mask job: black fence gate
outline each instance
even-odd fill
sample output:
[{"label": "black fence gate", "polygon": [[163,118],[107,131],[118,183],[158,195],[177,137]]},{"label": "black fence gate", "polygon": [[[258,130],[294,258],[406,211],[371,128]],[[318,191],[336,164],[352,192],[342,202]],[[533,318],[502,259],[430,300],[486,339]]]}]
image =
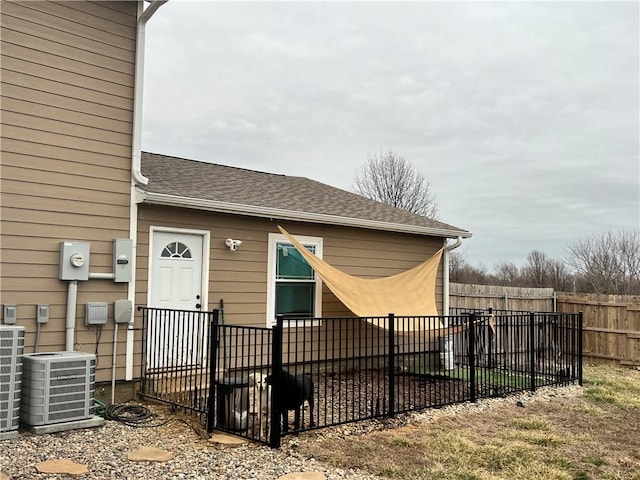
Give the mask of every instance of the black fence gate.
[{"label": "black fence gate", "polygon": [[535,389],[544,385],[562,385],[582,380],[581,345],[582,314],[471,311],[445,317],[394,317],[294,319],[279,317],[273,329],[220,324],[217,311],[199,312],[142,308],[144,338],[141,395],[199,414],[208,431],[221,430],[278,448],[282,435],[380,417],[391,417],[395,414]]}]

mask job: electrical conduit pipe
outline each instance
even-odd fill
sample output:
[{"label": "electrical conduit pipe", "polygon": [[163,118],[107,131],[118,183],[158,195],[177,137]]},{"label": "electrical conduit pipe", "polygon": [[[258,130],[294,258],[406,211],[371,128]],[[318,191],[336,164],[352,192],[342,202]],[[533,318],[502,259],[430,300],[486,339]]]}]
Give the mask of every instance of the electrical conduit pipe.
[{"label": "electrical conduit pipe", "polygon": [[70,280],[68,283],[66,318],[66,327],[65,331],[66,335],[65,350],[68,351],[74,351],[75,335],[75,323],[77,299],[77,280]]}]

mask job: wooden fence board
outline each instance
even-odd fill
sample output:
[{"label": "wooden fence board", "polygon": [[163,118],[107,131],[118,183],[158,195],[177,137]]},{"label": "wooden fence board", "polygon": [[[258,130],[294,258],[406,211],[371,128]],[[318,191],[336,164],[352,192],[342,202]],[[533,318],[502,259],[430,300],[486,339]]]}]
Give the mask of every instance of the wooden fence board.
[{"label": "wooden fence board", "polygon": [[557,311],[571,313],[583,311],[583,355],[587,361],[628,366],[640,366],[640,297],[632,296],[588,294],[581,295],[562,293],[557,293]]},{"label": "wooden fence board", "polygon": [[640,366],[640,296],[605,295],[599,294],[581,294],[557,292],[550,288],[526,288],[459,284],[451,283],[450,288],[450,307],[455,308],[480,309],[492,308],[508,310],[573,313],[583,312],[583,353],[585,360],[600,363],[608,363],[627,366]]},{"label": "wooden fence board", "polygon": [[456,308],[483,309],[491,307],[495,309],[525,311],[554,311],[554,303],[555,293],[553,288],[525,288],[451,283],[449,288],[450,306]]}]

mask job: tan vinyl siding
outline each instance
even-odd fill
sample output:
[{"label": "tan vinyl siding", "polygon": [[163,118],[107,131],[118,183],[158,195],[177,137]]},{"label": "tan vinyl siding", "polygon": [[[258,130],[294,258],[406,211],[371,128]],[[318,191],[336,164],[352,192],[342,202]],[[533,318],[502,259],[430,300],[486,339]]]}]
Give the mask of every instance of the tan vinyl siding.
[{"label": "tan vinyl siding", "polygon": [[[50,108],[52,113],[48,116],[54,115],[58,116],[61,112],[70,112],[76,115],[90,115],[92,123],[108,121],[111,128],[115,128],[123,132],[131,130],[131,112],[126,108],[129,102],[125,99],[121,99],[122,107],[118,109],[117,105],[98,103],[94,97],[90,100],[85,100],[78,97],[79,92],[73,91],[80,88],[59,84],[55,85],[46,79],[32,83],[30,88],[26,88],[21,85],[9,84],[3,84],[3,109],[12,98],[18,101],[27,101],[39,106],[43,109]],[[16,79],[21,81],[30,77],[15,74]],[[57,90],[57,94],[50,93],[51,90]]]},{"label": "tan vinyl siding", "polygon": [[[139,217],[137,279],[137,304],[146,304],[148,286],[147,261],[150,227],[157,226],[210,231],[209,309],[218,308],[220,299],[224,301],[226,323],[262,326],[266,324],[268,240],[268,233],[277,233],[276,223],[263,219],[184,210],[164,207],[155,207],[142,205]],[[324,259],[336,267],[350,274],[372,278],[389,276],[412,268],[436,252],[442,245],[442,239],[384,232],[306,224],[289,224],[284,226],[293,234],[323,237]],[[325,286],[323,296],[323,316],[353,316]],[[240,239],[243,243],[236,252],[232,252],[223,244],[226,238]],[[442,285],[442,271],[438,272],[437,293],[441,307]]]},{"label": "tan vinyl siding", "polygon": [[[67,172],[71,168],[76,175],[91,176],[105,178],[116,177],[121,178],[122,172],[129,172],[128,162],[129,162],[130,152],[122,156],[122,161],[125,166],[120,173],[115,167],[113,152],[101,153],[77,149],[75,145],[70,148],[54,145],[38,144],[22,138],[12,139],[5,136],[3,131],[2,150],[11,153],[11,155],[19,165],[28,165],[32,168],[37,168],[41,165],[50,165],[50,171],[58,171]],[[27,158],[22,159],[16,158],[19,154]],[[62,162],[50,162],[53,160],[61,160]],[[69,162],[72,163],[68,165],[63,162]]]},{"label": "tan vinyl siding", "polygon": [[[137,264],[136,305],[147,304],[149,235],[151,227],[166,227],[210,232],[208,303],[209,310],[219,308],[221,299],[224,303],[224,320],[226,324],[266,326],[268,233],[278,233],[276,221],[174,208],[142,205],[139,211]],[[287,222],[282,225],[294,234],[319,237],[323,238],[323,258],[336,267],[350,274],[372,278],[389,276],[409,269],[422,262],[442,247],[443,241],[439,238],[348,228]],[[354,315],[324,286],[323,291],[323,317],[350,317]],[[242,240],[242,245],[236,252],[232,252],[223,244],[226,237]],[[436,288],[438,309],[442,307],[442,269],[440,265]],[[141,341],[138,337],[135,346],[135,373],[140,371]],[[343,322],[339,328],[353,328]],[[137,322],[141,322],[141,316],[137,314]]]},{"label": "tan vinyl siding", "polygon": [[109,110],[115,112],[114,119],[120,119],[122,116],[126,122],[127,112],[130,117],[127,107],[129,103],[128,99],[121,97],[111,95],[105,92],[97,91],[91,91],[79,85],[68,84],[61,81],[56,81],[47,77],[30,75],[21,71],[16,71],[7,69],[3,59],[3,76],[10,77],[11,83],[7,82],[7,84],[17,87],[21,85],[30,85],[29,90],[23,98],[34,98],[35,101],[42,91],[46,94],[57,94],[60,98],[60,105],[68,105],[72,108],[76,103],[95,104],[97,107],[97,113],[102,113],[103,110]]},{"label": "tan vinyl siding", "polygon": [[[50,322],[43,325],[39,341],[39,352],[64,350],[67,283],[58,279],[60,242],[72,240],[90,243],[90,271],[95,274],[112,272],[112,240],[129,236],[133,96],[137,2],[14,2],[2,0],[2,31],[1,64],[2,96],[1,243],[1,303],[18,304],[18,323],[27,328],[25,353],[31,353],[35,345],[35,310],[38,303],[50,304]],[[100,337],[97,381],[110,380],[113,331],[113,301],[127,297],[127,284],[95,279],[79,283],[76,319],[76,350],[96,352],[97,328],[84,326],[85,304],[92,301],[108,302],[109,320]],[[118,378],[124,378],[126,331],[119,333]]]},{"label": "tan vinyl siding", "polygon": [[[264,226],[260,227],[260,221],[236,216],[213,215],[201,212],[168,208],[149,207],[142,205],[139,211],[137,266],[136,279],[137,304],[146,304],[148,287],[148,268],[149,234],[151,225],[185,229],[211,230],[209,259],[210,267],[208,300],[210,309],[218,308],[220,298],[225,302],[225,321],[235,318],[232,323],[265,326],[264,320],[266,303],[266,271],[267,265],[266,240],[256,244],[244,239],[264,237]],[[223,240],[230,237],[243,239],[242,255],[232,255]]]}]

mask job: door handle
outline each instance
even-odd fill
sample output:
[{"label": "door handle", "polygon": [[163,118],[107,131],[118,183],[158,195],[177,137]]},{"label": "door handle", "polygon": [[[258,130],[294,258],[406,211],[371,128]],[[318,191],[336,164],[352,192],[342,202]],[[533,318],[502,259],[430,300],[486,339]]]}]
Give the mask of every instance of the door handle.
[{"label": "door handle", "polygon": [[198,302],[195,306],[196,309],[200,309],[201,308],[201,304],[199,303]]}]

